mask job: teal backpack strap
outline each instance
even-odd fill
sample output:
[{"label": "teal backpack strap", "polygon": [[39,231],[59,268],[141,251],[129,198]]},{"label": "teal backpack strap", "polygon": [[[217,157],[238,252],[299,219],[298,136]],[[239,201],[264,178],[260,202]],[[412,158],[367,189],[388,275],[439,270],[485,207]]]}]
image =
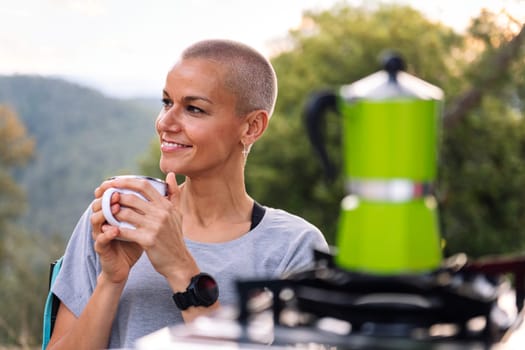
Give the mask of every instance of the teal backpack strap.
[{"label": "teal backpack strap", "polygon": [[57,312],[60,301],[51,291],[51,288],[53,285],[62,265],[63,257],[62,257],[57,260],[51,264],[50,268],[49,285],[49,290],[45,305],[43,317],[43,329],[42,346],[42,350],[45,350],[47,346],[51,336],[53,330]]}]

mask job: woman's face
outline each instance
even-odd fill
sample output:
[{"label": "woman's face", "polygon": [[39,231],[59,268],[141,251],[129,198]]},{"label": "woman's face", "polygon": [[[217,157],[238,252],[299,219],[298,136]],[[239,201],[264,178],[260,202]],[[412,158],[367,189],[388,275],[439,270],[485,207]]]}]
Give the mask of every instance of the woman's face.
[{"label": "woman's face", "polygon": [[243,164],[242,153],[241,135],[244,118],[235,115],[236,100],[234,95],[224,88],[222,67],[215,62],[203,59],[186,59],[176,64],[168,74],[163,93],[163,105],[156,122],[156,129],[160,139],[161,147],[160,169],[164,172],[174,172],[192,177],[203,176],[231,176],[233,172],[238,171]]}]

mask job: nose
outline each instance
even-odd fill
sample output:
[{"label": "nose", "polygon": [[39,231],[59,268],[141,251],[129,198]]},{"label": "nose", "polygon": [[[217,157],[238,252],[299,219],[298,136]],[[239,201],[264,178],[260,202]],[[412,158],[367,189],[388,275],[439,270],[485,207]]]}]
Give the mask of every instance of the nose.
[{"label": "nose", "polygon": [[164,131],[177,132],[181,130],[180,118],[177,115],[177,110],[174,105],[167,109],[164,107],[161,109],[156,120],[156,129],[159,134]]}]

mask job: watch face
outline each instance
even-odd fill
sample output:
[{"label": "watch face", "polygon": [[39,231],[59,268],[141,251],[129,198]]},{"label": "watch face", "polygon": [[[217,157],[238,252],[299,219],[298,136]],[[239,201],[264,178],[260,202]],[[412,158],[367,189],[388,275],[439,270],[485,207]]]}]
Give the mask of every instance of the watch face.
[{"label": "watch face", "polygon": [[204,306],[208,306],[212,304],[217,300],[218,296],[218,287],[216,282],[211,276],[207,275],[201,275],[197,281],[195,286],[197,291],[200,298],[203,302]]}]

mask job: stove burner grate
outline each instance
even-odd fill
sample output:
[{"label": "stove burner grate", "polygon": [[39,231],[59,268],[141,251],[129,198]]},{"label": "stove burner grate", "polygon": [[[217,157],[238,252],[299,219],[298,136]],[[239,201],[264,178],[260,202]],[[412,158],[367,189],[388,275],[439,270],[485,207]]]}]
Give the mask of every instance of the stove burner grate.
[{"label": "stove burner grate", "polygon": [[[341,326],[337,329],[338,336],[366,336],[404,338],[429,341],[456,340],[479,340],[485,343],[493,343],[498,341],[521,320],[521,311],[523,307],[523,277],[525,273],[525,259],[515,259],[469,262],[462,254],[446,260],[441,268],[428,273],[385,276],[368,274],[343,270],[335,266],[332,255],[315,251],[316,263],[312,269],[274,280],[246,280],[238,282],[239,304],[239,323],[245,324],[262,312],[271,311],[276,329],[288,329],[293,332],[304,328],[322,331],[322,324],[332,320]],[[516,296],[514,312],[502,309],[500,300],[508,295],[511,289],[508,274],[513,274]]]}]

